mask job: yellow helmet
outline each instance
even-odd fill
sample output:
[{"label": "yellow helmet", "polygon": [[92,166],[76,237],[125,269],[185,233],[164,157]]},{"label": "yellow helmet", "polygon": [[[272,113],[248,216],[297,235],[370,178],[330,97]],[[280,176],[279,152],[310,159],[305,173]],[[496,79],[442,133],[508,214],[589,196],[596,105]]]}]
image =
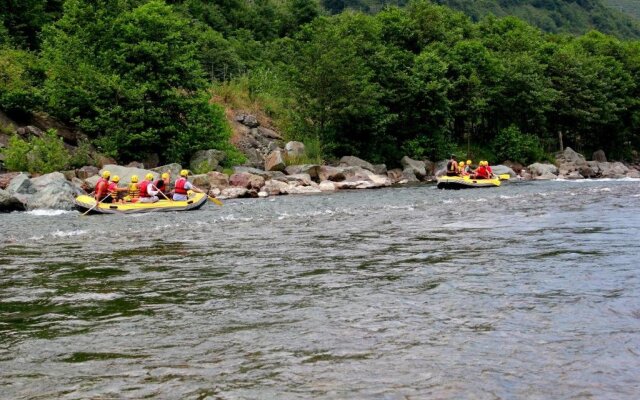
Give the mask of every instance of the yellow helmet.
[{"label": "yellow helmet", "polygon": [[464,161],[460,161],[459,163],[459,167],[460,165],[461,167],[465,165]]},{"label": "yellow helmet", "polygon": [[484,160],[486,161],[483,161],[483,165],[486,166],[488,166],[488,161]]},{"label": "yellow helmet", "polygon": [[467,160],[466,163],[467,165],[471,165],[472,161],[471,160]]},{"label": "yellow helmet", "polygon": [[185,169],[184,169],[180,171],[180,176],[185,177],[187,177],[189,173],[189,171]]},{"label": "yellow helmet", "polygon": [[102,176],[104,179],[108,179],[110,176],[110,171],[105,170],[104,172],[103,170]]},{"label": "yellow helmet", "polygon": [[139,179],[137,175],[132,175],[131,178],[131,183],[137,183]]},{"label": "yellow helmet", "polygon": [[114,175],[112,179],[112,181],[117,183],[118,181],[119,183],[120,178],[118,177],[120,176]]},{"label": "yellow helmet", "polygon": [[148,180],[153,180],[154,177],[152,173],[148,173],[147,175],[146,173],[145,179]]},{"label": "yellow helmet", "polygon": [[169,173],[168,172],[164,172],[166,173],[163,173],[161,177],[162,177],[163,181],[165,179],[169,179],[170,177]]}]

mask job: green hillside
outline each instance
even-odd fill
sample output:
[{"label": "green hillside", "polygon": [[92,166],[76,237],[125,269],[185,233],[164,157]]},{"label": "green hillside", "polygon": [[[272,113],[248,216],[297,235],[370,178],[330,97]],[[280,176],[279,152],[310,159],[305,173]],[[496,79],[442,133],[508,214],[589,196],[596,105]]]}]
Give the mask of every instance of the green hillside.
[{"label": "green hillside", "polygon": [[[489,14],[501,17],[506,16],[516,16],[548,32],[557,33],[583,34],[593,29],[622,38],[640,38],[640,22],[628,15],[640,16],[640,1],[634,0],[432,0],[432,2],[447,6],[466,14],[476,21]],[[374,13],[388,5],[405,5],[407,0],[323,0],[323,4],[329,11],[337,13],[346,8]]]},{"label": "green hillside", "polygon": [[615,9],[616,10],[634,17],[640,19],[640,1],[636,0],[606,0],[606,4]]}]

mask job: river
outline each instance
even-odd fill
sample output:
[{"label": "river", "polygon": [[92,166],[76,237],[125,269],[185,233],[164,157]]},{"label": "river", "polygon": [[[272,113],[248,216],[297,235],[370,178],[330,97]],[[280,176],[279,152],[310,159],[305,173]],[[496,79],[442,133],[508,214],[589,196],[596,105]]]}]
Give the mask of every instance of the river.
[{"label": "river", "polygon": [[640,181],[598,181],[509,183],[494,189],[442,191],[430,185],[316,195],[226,201],[222,208],[210,204],[195,212],[82,217],[76,212],[40,211],[0,215],[0,399],[165,398],[210,399],[410,399],[439,398],[510,399],[636,398],[640,397]]}]

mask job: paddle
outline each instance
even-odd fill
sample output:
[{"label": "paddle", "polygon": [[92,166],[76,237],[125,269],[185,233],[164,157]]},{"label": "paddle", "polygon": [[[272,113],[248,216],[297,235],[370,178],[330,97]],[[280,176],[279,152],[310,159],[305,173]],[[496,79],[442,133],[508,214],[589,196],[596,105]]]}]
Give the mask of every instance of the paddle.
[{"label": "paddle", "polygon": [[80,216],[84,216],[86,215],[96,207],[109,197],[111,196],[111,194],[107,194],[103,199],[98,202],[84,213]]},{"label": "paddle", "polygon": [[499,180],[508,180],[510,179],[510,175],[508,174],[501,174],[499,175],[498,176]]},{"label": "paddle", "polygon": [[172,201],[172,200],[168,198],[165,194],[154,185],[153,184],[151,185],[153,189],[157,191],[167,200]]},{"label": "paddle", "polygon": [[208,192],[206,192],[192,184],[192,187],[197,190],[200,190],[201,193],[206,193],[209,200],[216,204],[216,205],[221,206],[224,204],[219,200],[214,197],[209,195]]}]

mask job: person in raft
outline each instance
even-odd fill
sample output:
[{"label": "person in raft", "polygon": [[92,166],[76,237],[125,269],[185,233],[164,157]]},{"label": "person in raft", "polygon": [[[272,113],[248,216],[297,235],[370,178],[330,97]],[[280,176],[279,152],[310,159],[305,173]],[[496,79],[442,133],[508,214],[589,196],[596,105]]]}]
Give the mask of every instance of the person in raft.
[{"label": "person in raft", "polygon": [[138,185],[140,193],[139,196],[140,196],[138,201],[142,203],[156,203],[159,199],[158,195],[159,191],[156,189],[154,189],[153,180],[153,174],[148,173],[143,181]]},{"label": "person in raft", "polygon": [[114,175],[111,180],[107,188],[109,195],[109,199],[111,203],[122,202],[120,198],[120,192],[128,192],[128,187],[117,187],[120,180],[119,176]]},{"label": "person in raft", "polygon": [[459,175],[458,170],[458,163],[454,154],[452,154],[450,159],[447,164],[446,169],[446,176],[457,176]]},{"label": "person in raft", "polygon": [[465,171],[465,165],[464,161],[460,161],[458,166],[459,174],[460,176],[464,176],[468,175]]},{"label": "person in raft", "polygon": [[193,185],[192,183],[188,182],[188,178],[189,170],[180,170],[180,177],[175,181],[174,188],[173,201],[183,201],[188,200],[188,189],[198,193],[204,193],[203,191]]},{"label": "person in raft", "polygon": [[485,161],[485,167],[487,170],[489,178],[495,178],[495,175],[493,173],[491,166],[490,166],[488,161]]},{"label": "person in raft", "polygon": [[170,185],[170,176],[168,172],[166,172],[161,175],[161,178],[156,180],[153,182],[154,188],[159,191],[159,198],[164,199],[168,199],[171,194],[169,189]]},{"label": "person in raft", "polygon": [[110,172],[106,170],[104,170],[101,177],[97,182],[94,193],[95,200],[99,202],[109,202],[110,204],[111,200],[108,189],[109,184]]},{"label": "person in raft", "polygon": [[472,162],[471,160],[467,160],[466,163],[465,168],[464,170],[467,175],[470,175],[472,173],[472,169],[471,166]]},{"label": "person in raft", "polygon": [[489,179],[489,173],[486,167],[487,163],[486,161],[480,161],[479,166],[476,170],[472,177],[476,179]]}]

